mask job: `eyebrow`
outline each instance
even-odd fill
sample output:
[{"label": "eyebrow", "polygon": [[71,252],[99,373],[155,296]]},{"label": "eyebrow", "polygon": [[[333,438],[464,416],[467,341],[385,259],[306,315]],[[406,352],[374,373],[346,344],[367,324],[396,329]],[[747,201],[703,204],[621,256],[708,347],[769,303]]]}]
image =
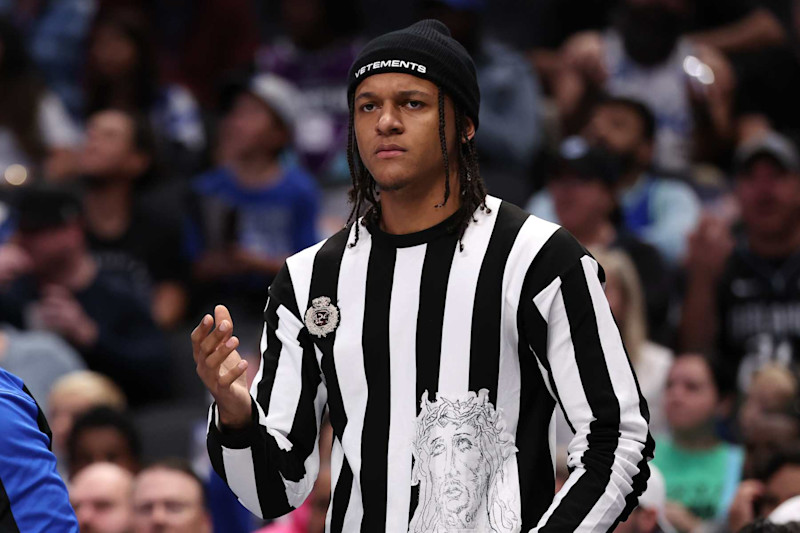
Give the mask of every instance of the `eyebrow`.
[{"label": "eyebrow", "polygon": [[[407,98],[415,96],[430,96],[430,94],[426,92],[418,90],[405,90],[397,93],[400,97]],[[372,99],[377,98],[377,94],[370,92],[363,92],[356,96],[355,100],[366,99]]]}]

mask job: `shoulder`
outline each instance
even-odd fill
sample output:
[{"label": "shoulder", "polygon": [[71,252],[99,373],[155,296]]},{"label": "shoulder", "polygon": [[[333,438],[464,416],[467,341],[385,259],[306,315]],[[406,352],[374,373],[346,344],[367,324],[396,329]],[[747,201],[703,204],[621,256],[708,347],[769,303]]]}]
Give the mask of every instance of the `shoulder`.
[{"label": "shoulder", "polygon": [[234,182],[233,175],[230,170],[225,167],[220,166],[198,175],[192,181],[192,190],[203,195],[216,193],[221,188],[229,185]]},{"label": "shoulder", "polygon": [[673,201],[678,200],[692,202],[692,203],[699,202],[697,195],[692,187],[688,184],[676,178],[662,177],[651,177],[651,193],[661,200],[668,201]]},{"label": "shoulder", "polygon": [[285,182],[290,187],[298,194],[304,197],[311,196],[316,197],[318,193],[318,186],[314,177],[302,168],[296,165],[291,165],[285,169]]},{"label": "shoulder", "polygon": [[[5,370],[0,368],[0,420],[7,422],[9,428],[15,427],[20,423],[21,417],[29,418],[32,424],[36,424],[36,420],[38,413],[38,407],[32,396],[27,392],[21,379]],[[2,431],[0,434],[0,441],[13,435],[8,435],[8,431]]]}]

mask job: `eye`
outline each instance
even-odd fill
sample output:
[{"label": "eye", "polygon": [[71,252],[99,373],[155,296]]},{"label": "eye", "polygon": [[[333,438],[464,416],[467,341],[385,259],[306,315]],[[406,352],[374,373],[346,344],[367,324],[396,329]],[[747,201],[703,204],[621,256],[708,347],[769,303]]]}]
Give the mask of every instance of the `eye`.
[{"label": "eye", "polygon": [[431,454],[433,456],[437,456],[445,452],[446,448],[444,444],[441,440],[438,440],[433,443]]},{"label": "eye", "polygon": [[464,452],[469,450],[473,447],[473,443],[469,439],[465,437],[457,438],[456,446],[460,451]]},{"label": "eye", "polygon": [[411,109],[418,109],[423,108],[425,104],[423,102],[415,100],[411,100],[405,103],[406,106]]},{"label": "eye", "polygon": [[371,103],[367,103],[360,106],[360,110],[366,112],[370,112],[374,110],[375,108],[375,104]]}]

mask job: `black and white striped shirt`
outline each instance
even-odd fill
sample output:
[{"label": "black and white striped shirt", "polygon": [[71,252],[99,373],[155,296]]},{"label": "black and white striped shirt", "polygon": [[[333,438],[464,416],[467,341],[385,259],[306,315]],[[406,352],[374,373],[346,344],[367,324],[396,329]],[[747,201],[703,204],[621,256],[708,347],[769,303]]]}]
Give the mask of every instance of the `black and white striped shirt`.
[{"label": "black and white striped shirt", "polygon": [[[446,222],[412,235],[391,235],[368,225],[355,247],[353,226],[290,258],[270,288],[262,344],[263,361],[252,389],[255,424],[248,430],[222,433],[212,405],[207,442],[213,466],[249,510],[262,517],[275,517],[299,506],[310,493],[319,469],[318,428],[326,403],[334,432],[331,466],[332,498],[327,517],[326,532],[428,532],[607,531],[632,509],[646,482],[654,446],[647,429],[648,414],[601,286],[603,274],[596,261],[564,230],[489,196],[490,214],[477,211],[463,238],[463,252]],[[554,409],[559,403],[575,435],[569,447],[570,478],[554,500]]]}]

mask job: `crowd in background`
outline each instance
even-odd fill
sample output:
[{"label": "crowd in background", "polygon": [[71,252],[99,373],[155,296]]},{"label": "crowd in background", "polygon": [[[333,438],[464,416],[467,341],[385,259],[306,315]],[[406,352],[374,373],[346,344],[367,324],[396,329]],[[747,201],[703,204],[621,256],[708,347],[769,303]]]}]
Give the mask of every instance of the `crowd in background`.
[{"label": "crowd in background", "polygon": [[[261,317],[269,283],[287,257],[340,229],[349,219],[346,74],[361,45],[370,37],[426,17],[442,20],[474,58],[481,92],[480,129],[476,138],[481,171],[490,193],[564,226],[598,259],[606,273],[606,293],[649,408],[656,449],[654,483],[621,531],[800,531],[800,507],[800,251],[800,0],[426,0],[0,0],[0,365],[21,377],[46,411],[53,431],[53,446],[79,520],[87,531],[143,532],[171,522],[177,531],[322,531],[331,485],[324,458],[318,485],[305,506],[277,524],[257,523],[210,469],[204,445],[208,400],[190,357],[189,331],[218,302],[230,307],[252,380],[258,367]],[[570,430],[561,422],[558,445],[569,446]]]}]

